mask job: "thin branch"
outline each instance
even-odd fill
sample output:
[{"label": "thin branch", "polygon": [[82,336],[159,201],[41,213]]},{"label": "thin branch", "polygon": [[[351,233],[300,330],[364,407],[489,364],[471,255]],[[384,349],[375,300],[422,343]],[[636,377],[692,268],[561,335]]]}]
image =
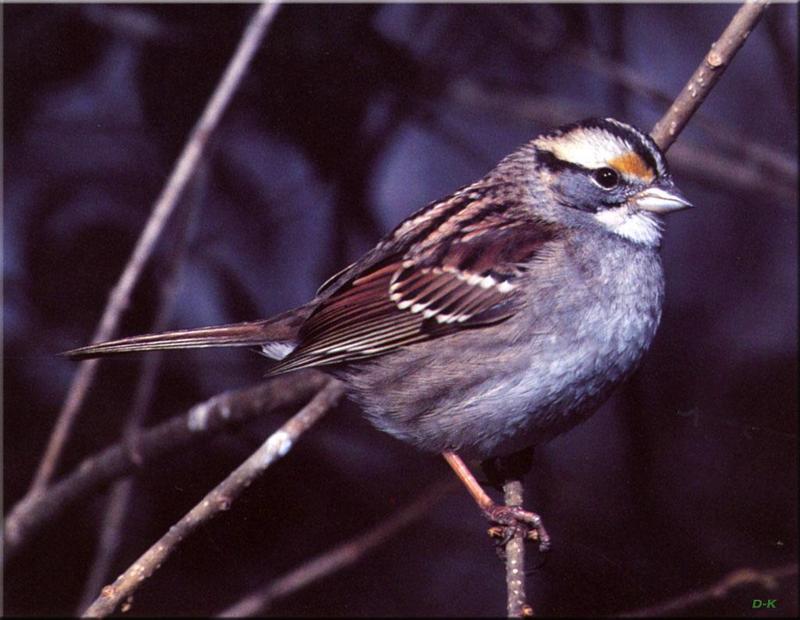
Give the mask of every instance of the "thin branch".
[{"label": "thin branch", "polygon": [[243,617],[264,614],[277,600],[285,598],[326,577],[357,562],[365,555],[384,543],[410,524],[424,516],[432,506],[446,494],[458,486],[454,478],[449,477],[433,484],[412,503],[399,511],[394,511],[391,516],[372,529],[304,563],[295,569],[278,578],[219,613],[218,617]]},{"label": "thin branch", "polygon": [[[512,618],[518,618],[532,616],[534,612],[526,600],[525,581],[525,532],[520,527],[505,545],[506,578],[507,592],[507,617]],[[503,485],[505,506],[523,507],[523,485],[521,479],[507,479]]]},{"label": "thin branch", "polygon": [[268,413],[296,407],[299,403],[306,402],[328,382],[327,377],[317,372],[311,372],[302,377],[295,375],[275,378],[248,389],[223,393],[193,407],[185,414],[142,432],[135,442],[116,444],[85,460],[70,474],[41,493],[23,498],[13,507],[5,521],[4,532],[4,562],[11,557],[44,525],[51,522],[67,507],[119,478],[151,464],[160,458],[202,438],[213,436],[223,430]]},{"label": "thin branch", "polygon": [[[741,156],[745,156],[760,166],[768,166],[771,172],[783,178],[784,182],[796,184],[796,175],[793,159],[772,146],[758,142],[735,127],[721,122],[720,120],[698,111],[694,117],[694,122],[722,148]],[[569,57],[577,61],[582,66],[597,73],[635,93],[660,105],[670,105],[673,99],[664,91],[650,85],[647,77],[632,67],[597,54],[585,48],[573,47]]]},{"label": "thin branch", "polygon": [[760,19],[768,3],[768,0],[756,0],[747,2],[740,7],[718,40],[712,44],[711,49],[705,57],[664,116],[656,124],[650,132],[654,140],[662,150],[666,152],[682,131],[692,116],[713,88]]},{"label": "thin branch", "polygon": [[[78,613],[89,606],[108,577],[122,537],[124,523],[134,488],[133,477],[116,482],[106,498],[94,556],[77,610]],[[193,197],[179,212],[179,222],[174,235],[176,239],[169,244],[170,249],[166,272],[160,280],[159,293],[159,306],[151,331],[155,333],[166,329],[172,316],[179,289],[181,270],[188,253],[191,226],[201,202],[198,189],[203,184],[200,179],[205,175],[195,175]],[[162,352],[154,352],[144,358],[142,371],[137,383],[132,406],[123,430],[123,442],[130,446],[134,445],[139,436],[154,398],[164,356]]]},{"label": "thin branch", "polygon": [[85,612],[83,617],[104,617],[112,613],[121,602],[131,596],[144,580],[152,576],[183,540],[200,526],[221,512],[229,509],[232,501],[274,462],[286,455],[299,438],[327,412],[336,405],[344,393],[344,385],[335,380],[331,380],[307,405],[267,439],[258,450],[254,453],[199,503],[174,525],[112,584],[103,588],[101,594]]},{"label": "thin branch", "polygon": [[747,568],[740,569],[730,573],[712,586],[692,591],[656,605],[638,609],[621,614],[620,617],[670,617],[701,604],[725,598],[730,592],[746,585],[759,585],[767,590],[775,590],[781,581],[798,575],[798,566],[795,562],[774,569],[762,570]]},{"label": "thin branch", "polygon": [[[131,294],[166,224],[205,150],[208,141],[243,77],[251,60],[268,29],[278,8],[278,2],[265,2],[257,10],[247,26],[237,49],[206,107],[193,129],[175,166],[164,188],[156,201],[149,219],[119,280],[110,293],[109,299],[92,341],[96,342],[111,339],[115,334],[121,317],[129,305]],[[29,497],[41,491],[51,482],[74,422],[96,373],[99,360],[93,359],[81,363],[70,388],[29,491]]]}]

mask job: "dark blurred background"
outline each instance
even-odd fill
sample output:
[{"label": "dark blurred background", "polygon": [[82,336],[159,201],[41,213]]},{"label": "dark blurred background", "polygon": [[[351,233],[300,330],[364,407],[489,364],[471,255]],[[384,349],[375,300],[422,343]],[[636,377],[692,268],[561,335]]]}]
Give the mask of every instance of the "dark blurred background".
[{"label": "dark blurred background", "polygon": [[[411,211],[481,176],[500,158],[544,129],[587,116],[613,116],[649,130],[662,113],[735,12],[736,5],[286,5],[280,10],[136,292],[121,329],[125,335],[150,331],[181,235],[189,227],[169,327],[190,327],[265,317],[305,302],[324,279],[361,254]],[[668,295],[659,334],[637,376],[587,423],[539,449],[526,485],[528,505],[543,514],[555,548],[544,561],[531,549],[529,593],[537,612],[546,615],[608,615],[647,606],[709,584],[738,568],[769,569],[797,561],[797,4],[773,5],[669,156],[676,181],[697,208],[669,218],[664,248]],[[4,388],[4,502],[6,513],[28,488],[76,366],[54,354],[86,343],[179,151],[236,46],[253,5],[3,5],[4,31]],[[256,587],[385,518],[447,472],[441,458],[416,451],[371,428],[349,404],[332,413],[225,513],[193,535],[136,595],[131,615],[214,614]],[[506,607],[503,567],[466,492],[460,489],[443,499],[425,518],[355,565],[277,604],[269,613],[284,615],[501,615]],[[134,497],[108,583],[264,440],[286,416],[269,416],[174,455],[135,476]],[[5,614],[74,614],[95,550],[104,497],[99,493],[52,522],[5,567]],[[147,426],[163,421],[220,391],[252,385],[262,378],[266,362],[250,351],[180,351],[165,356]],[[67,448],[60,475],[118,439],[145,356],[105,361]],[[744,588],[685,613],[748,616],[765,589]],[[796,614],[795,585],[786,582],[771,592],[781,616]]]}]

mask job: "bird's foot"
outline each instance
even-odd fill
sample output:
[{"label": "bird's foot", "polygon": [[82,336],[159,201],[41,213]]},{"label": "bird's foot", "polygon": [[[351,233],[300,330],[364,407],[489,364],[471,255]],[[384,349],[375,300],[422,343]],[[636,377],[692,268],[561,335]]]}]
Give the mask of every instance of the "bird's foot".
[{"label": "bird's foot", "polygon": [[539,552],[547,552],[550,548],[551,542],[548,534],[539,515],[525,510],[520,507],[500,505],[496,504],[484,510],[485,515],[493,525],[489,529],[489,536],[498,539],[498,545],[504,547],[515,535],[520,534],[526,540],[538,541]]}]

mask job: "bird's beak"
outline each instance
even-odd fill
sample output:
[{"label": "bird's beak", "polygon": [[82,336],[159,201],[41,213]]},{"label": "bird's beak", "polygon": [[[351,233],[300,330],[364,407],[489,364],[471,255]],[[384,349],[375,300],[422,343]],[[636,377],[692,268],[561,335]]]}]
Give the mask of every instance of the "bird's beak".
[{"label": "bird's beak", "polygon": [[635,195],[631,201],[638,209],[660,214],[664,214],[692,207],[693,205],[687,200],[682,195],[676,188],[672,187],[666,189],[659,187],[651,187]]}]

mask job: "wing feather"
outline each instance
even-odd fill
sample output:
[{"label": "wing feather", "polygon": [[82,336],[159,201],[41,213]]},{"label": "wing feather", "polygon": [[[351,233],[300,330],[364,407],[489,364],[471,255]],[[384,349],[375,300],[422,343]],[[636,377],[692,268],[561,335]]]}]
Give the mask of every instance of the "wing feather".
[{"label": "wing feather", "polygon": [[[415,216],[416,231],[406,231],[401,225],[392,235],[404,232],[413,241],[405,247],[390,236],[377,247],[393,247],[396,253],[382,257],[372,255],[363,265],[355,264],[341,273],[337,282],[327,288],[328,297],[323,299],[300,329],[298,347],[271,370],[272,375],[300,368],[349,362],[387,353],[401,347],[446,335],[465,328],[471,328],[506,319],[518,310],[521,298],[519,286],[531,263],[546,253],[547,245],[557,237],[554,230],[542,222],[520,214],[514,206],[481,199],[481,193],[472,193],[469,201],[458,193],[447,208],[435,204]],[[459,226],[455,218],[466,218],[467,225]]]}]

